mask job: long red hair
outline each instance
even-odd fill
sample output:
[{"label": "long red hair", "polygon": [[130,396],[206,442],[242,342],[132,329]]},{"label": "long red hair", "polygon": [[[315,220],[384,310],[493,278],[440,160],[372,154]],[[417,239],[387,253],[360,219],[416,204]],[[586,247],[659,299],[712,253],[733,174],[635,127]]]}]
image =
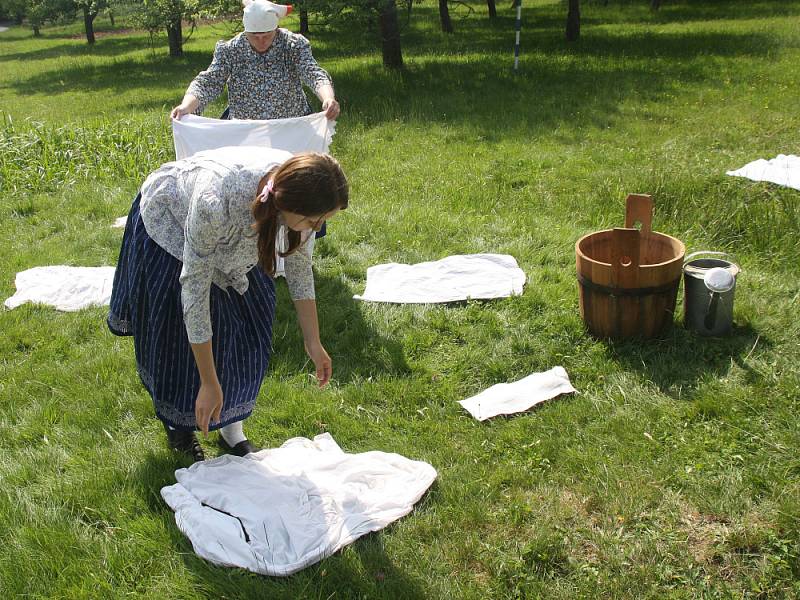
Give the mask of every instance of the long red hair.
[{"label": "long red hair", "polygon": [[[333,210],[347,208],[349,200],[349,187],[345,176],[338,162],[331,155],[316,153],[304,153],[295,156],[268,172],[266,177],[273,182],[271,191],[263,202],[258,198],[253,201],[251,208],[255,222],[252,227],[258,232],[258,246],[259,264],[265,273],[274,277],[277,259],[276,240],[280,226],[278,218],[281,210],[309,217],[321,216]],[[301,233],[288,229],[288,250],[279,253],[282,258],[296,251],[301,242]]]}]

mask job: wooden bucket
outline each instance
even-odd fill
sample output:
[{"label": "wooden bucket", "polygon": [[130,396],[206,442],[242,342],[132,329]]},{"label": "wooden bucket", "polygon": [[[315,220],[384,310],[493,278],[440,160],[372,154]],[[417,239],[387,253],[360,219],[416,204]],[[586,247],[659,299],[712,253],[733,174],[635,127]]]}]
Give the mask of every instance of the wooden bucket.
[{"label": "wooden bucket", "polygon": [[[654,337],[672,322],[686,247],[679,239],[651,230],[653,204],[650,195],[630,194],[626,200],[625,227],[600,231],[586,235],[576,242],[576,262],[579,287],[581,316],[588,329],[593,335],[604,338]],[[641,223],[641,230],[634,227],[637,222]]]}]

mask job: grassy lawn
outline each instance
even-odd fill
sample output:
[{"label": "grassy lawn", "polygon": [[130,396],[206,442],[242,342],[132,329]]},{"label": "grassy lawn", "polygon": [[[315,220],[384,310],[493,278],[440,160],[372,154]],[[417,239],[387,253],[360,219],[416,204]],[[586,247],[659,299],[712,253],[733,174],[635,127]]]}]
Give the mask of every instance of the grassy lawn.
[{"label": "grassy lawn", "polygon": [[[333,77],[343,109],[332,148],[352,182],[351,205],[317,249],[316,271],[323,342],[334,360],[334,383],[321,392],[314,387],[284,282],[280,283],[273,361],[247,432],[264,447],[328,431],[347,452],[384,450],[427,461],[439,471],[439,479],[410,516],[292,577],[275,579],[210,565],[195,556],[159,493],[178,466],[135,371],[132,342],[109,334],[100,308],[69,314],[29,305],[0,313],[0,586],[1,597],[106,598],[663,598],[800,596],[800,234],[800,192],[726,176],[724,171],[779,154],[799,154],[800,0],[669,2],[656,14],[640,3],[585,4],[580,42],[564,42],[565,7],[559,1],[537,0],[524,4],[520,73],[511,72],[514,14],[504,2],[491,24],[481,3],[456,9],[454,36],[438,32],[435,2],[416,5],[403,34],[405,72],[384,72],[374,36],[312,23],[313,53]],[[13,295],[15,272],[42,264],[114,265],[122,232],[109,225],[126,210],[145,174],[173,156],[167,114],[194,75],[208,64],[216,40],[231,36],[227,24],[205,25],[192,36],[181,59],[169,60],[165,42],[134,31],[104,36],[89,48],[78,25],[43,29],[42,38],[16,27],[0,35],[0,298]],[[743,269],[737,284],[734,333],[725,339],[702,339],[682,328],[680,298],[675,326],[661,340],[610,342],[588,337],[579,316],[573,243],[584,233],[622,224],[624,196],[631,191],[654,194],[654,228],[684,240],[688,250],[730,251]],[[366,267],[383,261],[415,262],[468,252],[512,253],[528,276],[524,295],[511,299],[440,306],[359,305],[351,295],[363,292]],[[580,394],[548,402],[530,413],[478,423],[455,402],[482,389],[559,365],[564,365]],[[216,434],[205,443],[207,454],[216,455]]]}]

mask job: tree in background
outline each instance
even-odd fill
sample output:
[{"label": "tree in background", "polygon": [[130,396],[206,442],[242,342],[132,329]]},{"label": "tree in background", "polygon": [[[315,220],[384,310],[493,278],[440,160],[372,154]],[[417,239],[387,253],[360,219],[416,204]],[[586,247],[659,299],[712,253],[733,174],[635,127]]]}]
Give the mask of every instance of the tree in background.
[{"label": "tree in background", "polygon": [[[183,37],[183,20],[189,22],[193,32],[198,17],[205,7],[199,0],[143,0],[137,18],[140,24],[150,31],[153,35],[165,30],[167,34],[170,57],[179,57],[183,55],[183,45],[186,40]],[[225,7],[229,6],[231,2],[225,2]]]},{"label": "tree in background", "polygon": [[574,41],[578,39],[580,35],[580,11],[579,0],[568,0],[568,10],[566,26],[566,39],[569,41]]},{"label": "tree in background", "polygon": [[46,23],[51,23],[70,20],[74,19],[75,9],[74,5],[71,0],[26,0],[24,3],[25,18],[32,29],[35,37],[41,35],[40,29]]},{"label": "tree in background", "polygon": [[0,15],[2,15],[3,19],[8,19],[12,21],[17,25],[21,25],[25,19],[27,3],[25,0],[0,0]]},{"label": "tree in background", "polygon": [[88,44],[95,44],[95,37],[93,25],[94,20],[101,10],[108,8],[108,4],[107,0],[75,0],[76,8],[82,12],[84,21],[85,33]]},{"label": "tree in background", "polygon": [[379,14],[380,32],[382,48],[382,58],[384,66],[391,69],[401,69],[403,65],[402,51],[401,47],[399,22],[398,18],[396,0],[383,0]]},{"label": "tree in background", "polygon": [[441,28],[442,32],[449,33],[453,33],[454,31],[451,20],[449,12],[448,0],[439,0],[438,3],[440,20]]},{"label": "tree in background", "polygon": [[[325,22],[346,27],[354,32],[360,29],[366,31],[375,31],[375,24],[377,20],[377,32],[380,39],[384,67],[392,69],[401,69],[403,64],[401,41],[401,32],[398,14],[397,0],[301,0],[294,5],[301,17],[301,26],[300,33],[308,34],[307,15],[311,13],[319,15]],[[305,30],[303,26],[303,11],[306,12]],[[403,0],[409,3],[413,0]]]}]

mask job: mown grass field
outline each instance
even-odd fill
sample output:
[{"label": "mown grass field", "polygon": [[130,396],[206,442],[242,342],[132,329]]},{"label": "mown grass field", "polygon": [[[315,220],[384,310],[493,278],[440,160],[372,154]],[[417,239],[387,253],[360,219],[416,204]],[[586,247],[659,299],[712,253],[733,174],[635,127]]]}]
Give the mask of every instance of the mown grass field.
[{"label": "mown grass field", "polygon": [[[505,3],[492,23],[479,3],[456,11],[454,36],[438,32],[436,4],[422,2],[403,29],[405,72],[385,72],[373,34],[311,24],[314,55],[333,77],[343,109],[332,148],[351,181],[351,205],[317,249],[316,272],[323,342],[334,360],[334,383],[324,390],[315,389],[284,283],[280,283],[273,363],[246,432],[265,447],[328,430],[346,452],[384,450],[427,461],[439,470],[439,480],[408,517],[290,578],[275,579],[212,566],[196,557],[159,494],[178,466],[135,371],[132,343],[107,333],[103,308],[67,314],[31,305],[0,313],[0,587],[2,597],[125,598],[787,598],[800,596],[800,272],[800,192],[724,175],[752,160],[799,152],[800,0],[669,2],[656,14],[637,4],[585,4],[581,40],[569,46],[563,38],[565,7],[558,1],[537,0],[525,4],[520,71],[512,73],[513,14]],[[122,232],[109,225],[126,210],[145,174],[173,156],[167,114],[196,72],[208,65],[215,41],[231,35],[225,24],[205,25],[192,36],[181,59],[169,59],[165,42],[134,31],[105,35],[88,48],[77,25],[45,28],[41,39],[18,27],[0,34],[0,297],[13,295],[15,272],[43,264],[114,265]],[[684,240],[688,249],[729,251],[743,269],[737,284],[734,333],[723,339],[703,339],[682,328],[680,299],[674,327],[660,340],[615,342],[588,337],[578,312],[574,243],[584,233],[622,224],[625,193],[651,193],[656,203],[654,228]],[[468,252],[511,253],[529,277],[522,297],[437,307],[358,304],[368,266],[381,262],[415,262]],[[558,364],[565,366],[580,394],[556,399],[526,414],[479,423],[461,409],[456,400]],[[211,456],[218,452],[213,435],[204,445]]]}]

